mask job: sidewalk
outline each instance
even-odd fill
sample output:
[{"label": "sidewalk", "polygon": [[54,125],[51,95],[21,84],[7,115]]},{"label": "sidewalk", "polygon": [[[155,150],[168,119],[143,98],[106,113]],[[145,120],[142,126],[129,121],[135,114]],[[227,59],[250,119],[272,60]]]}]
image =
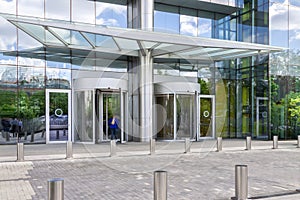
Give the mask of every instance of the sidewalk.
[{"label": "sidewalk", "polygon": [[110,143],[94,144],[73,144],[74,159],[65,159],[66,144],[36,145],[25,145],[25,162],[16,162],[16,145],[0,146],[0,199],[47,199],[47,180],[56,177],[64,178],[65,184],[65,199],[153,199],[153,171],[158,170],[166,170],[168,174],[168,199],[231,199],[234,195],[234,165],[239,164],[247,164],[249,172],[249,199],[268,199],[272,200],[287,199],[300,199],[300,192],[295,191],[300,188],[300,161],[299,157],[300,149],[296,147],[296,141],[279,141],[279,149],[272,149],[272,141],[252,141],[252,150],[245,151],[245,140],[223,140],[223,151],[216,152],[216,140],[209,140],[201,142],[192,142],[191,153],[184,154],[184,142],[156,142],[156,155],[149,155],[149,143],[135,143],[117,144],[117,156],[109,158],[110,150]]}]

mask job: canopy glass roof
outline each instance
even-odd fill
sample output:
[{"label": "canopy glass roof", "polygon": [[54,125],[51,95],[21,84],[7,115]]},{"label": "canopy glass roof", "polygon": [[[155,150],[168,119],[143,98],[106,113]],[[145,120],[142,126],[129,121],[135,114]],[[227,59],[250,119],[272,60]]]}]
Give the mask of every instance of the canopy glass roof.
[{"label": "canopy glass roof", "polygon": [[[162,33],[131,29],[117,28],[85,24],[77,24],[71,22],[47,20],[46,19],[22,17],[11,15],[6,15],[0,15],[22,30],[41,43],[47,51],[49,57],[60,57],[61,61],[70,59],[70,51],[74,52],[80,58],[84,58],[90,52],[100,52],[96,55],[107,59],[126,56],[139,56],[139,52],[144,53],[150,50],[154,58],[162,58],[185,59],[198,60],[204,63],[210,63],[213,61],[218,61],[250,56],[260,54],[267,54],[271,52],[284,50],[282,48],[250,43],[203,38]],[[39,57],[40,48],[38,49],[29,49],[17,53],[21,56]]]}]

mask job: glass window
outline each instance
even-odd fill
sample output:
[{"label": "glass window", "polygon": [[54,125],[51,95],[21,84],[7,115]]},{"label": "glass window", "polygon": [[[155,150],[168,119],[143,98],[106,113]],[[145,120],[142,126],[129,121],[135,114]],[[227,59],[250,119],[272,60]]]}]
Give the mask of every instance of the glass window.
[{"label": "glass window", "polygon": [[7,21],[4,18],[0,17],[0,60],[0,64],[16,64],[15,53],[10,53],[10,51],[15,51],[17,48],[17,32],[16,27],[15,27]]},{"label": "glass window", "polygon": [[214,17],[213,13],[199,11],[198,14],[198,36],[201,37],[212,38],[212,26]]},{"label": "glass window", "polygon": [[118,27],[127,28],[127,6],[113,4],[98,2],[96,2],[96,24],[99,25],[104,25]]},{"label": "glass window", "polygon": [[197,36],[197,17],[190,16],[184,15],[180,15],[180,34],[192,36]]},{"label": "glass window", "polygon": [[288,40],[289,34],[289,26],[288,22],[289,18],[288,13],[288,5],[281,3],[273,3],[275,4],[271,4],[269,13],[270,17],[269,16],[270,22],[270,45],[285,47],[288,47],[289,43],[289,38]]},{"label": "glass window", "polygon": [[197,36],[197,22],[198,24],[197,15],[197,11],[193,9],[190,9],[180,8],[180,34],[192,36]]},{"label": "glass window", "polygon": [[32,67],[19,67],[18,78],[19,86],[22,88],[44,88],[45,84],[45,74],[44,76],[45,71],[44,68]]},{"label": "glass window", "polygon": [[3,87],[16,87],[17,79],[17,67],[15,66],[1,66],[0,69],[0,86]]},{"label": "glass window", "polygon": [[32,1],[24,0],[18,0],[18,14],[23,16],[27,16],[43,18],[44,16],[44,0],[30,0]]},{"label": "glass window", "polygon": [[171,13],[160,11],[155,11],[154,14],[154,31],[159,32],[171,33],[175,33],[179,34],[179,14],[177,13]]},{"label": "glass window", "polygon": [[7,85],[6,84],[3,88],[2,81],[1,79],[0,90],[0,116],[2,128],[2,133],[0,139],[0,143],[3,144],[7,143],[11,143],[11,141],[16,141],[16,137],[17,138],[15,134],[14,135],[10,133],[11,129],[11,123],[14,118],[16,118],[17,108],[17,91],[15,88],[11,88]]},{"label": "glass window", "polygon": [[47,68],[46,75],[46,87],[49,88],[50,88],[69,89],[71,86],[71,71],[68,69],[67,69]]},{"label": "glass window", "polygon": [[296,6],[295,2],[293,5],[289,6],[289,30],[289,47],[292,49],[300,49],[300,28],[299,24],[300,10],[300,4],[298,0],[298,5]]},{"label": "glass window", "polygon": [[35,48],[42,47],[42,44],[37,41],[27,34],[25,32],[18,30],[19,35],[18,48],[19,51],[22,50],[34,49]]},{"label": "glass window", "polygon": [[45,18],[57,19],[67,21],[71,20],[70,19],[70,2],[71,0],[56,1],[50,0],[45,0]]},{"label": "glass window", "polygon": [[95,24],[95,3],[94,1],[80,0],[72,0],[72,21],[77,22],[87,23],[91,24]]},{"label": "glass window", "polygon": [[0,5],[1,5],[0,9],[0,13],[16,14],[16,0],[0,0]]}]

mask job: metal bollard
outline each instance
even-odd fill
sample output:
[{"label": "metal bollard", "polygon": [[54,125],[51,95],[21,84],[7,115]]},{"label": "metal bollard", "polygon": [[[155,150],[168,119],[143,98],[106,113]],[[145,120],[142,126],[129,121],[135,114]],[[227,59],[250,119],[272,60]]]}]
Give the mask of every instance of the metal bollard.
[{"label": "metal bollard", "polygon": [[220,151],[222,151],[222,137],[217,137],[217,149],[218,153]]},{"label": "metal bollard", "polygon": [[48,200],[63,200],[64,198],[64,180],[61,178],[56,178],[48,180]]},{"label": "metal bollard", "polygon": [[6,141],[10,141],[10,133],[8,132],[5,133],[6,139]]},{"label": "metal bollard", "polygon": [[185,152],[183,153],[190,153],[191,149],[191,143],[190,138],[185,138]]},{"label": "metal bollard", "polygon": [[246,200],[248,196],[248,169],[247,165],[236,165],[235,168],[235,199],[238,200]]},{"label": "metal bollard", "polygon": [[154,200],[167,200],[167,172],[165,171],[155,171],[154,174]]},{"label": "metal bollard", "polygon": [[111,157],[116,155],[116,141],[115,140],[111,140],[110,143],[110,155]]},{"label": "metal bollard", "polygon": [[277,149],[278,147],[278,136],[275,136],[274,134],[273,139],[273,149]]},{"label": "metal bollard", "polygon": [[300,135],[298,135],[297,146],[297,148],[300,148]]},{"label": "metal bollard", "polygon": [[73,158],[73,153],[72,142],[71,141],[67,141],[66,146],[66,159],[68,159]]},{"label": "metal bollard", "polygon": [[246,139],[246,150],[251,150],[251,136],[247,136]]},{"label": "metal bollard", "polygon": [[156,154],[155,153],[155,139],[151,138],[150,141],[150,155]]},{"label": "metal bollard", "polygon": [[17,161],[24,161],[24,143],[17,143]]}]

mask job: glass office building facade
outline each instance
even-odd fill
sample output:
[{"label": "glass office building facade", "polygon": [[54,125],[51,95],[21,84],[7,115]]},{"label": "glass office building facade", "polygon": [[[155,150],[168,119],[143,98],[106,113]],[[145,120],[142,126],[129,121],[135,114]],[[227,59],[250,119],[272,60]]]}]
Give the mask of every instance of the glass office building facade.
[{"label": "glass office building facade", "polygon": [[[178,0],[171,1],[157,0],[119,0],[109,1],[67,0],[55,2],[46,0],[14,0],[10,1],[2,0],[0,11],[0,106],[1,130],[0,143],[5,144],[18,142],[40,143],[63,142],[67,141],[96,143],[110,140],[108,120],[114,115],[118,116],[120,130],[117,134],[121,142],[132,141],[147,141],[152,137],[159,140],[181,140],[187,138],[198,140],[221,136],[225,138],[241,138],[250,135],[254,138],[267,139],[274,134],[279,134],[281,138],[293,138],[297,133],[297,94],[298,90],[297,65],[299,47],[291,39],[297,40],[298,30],[292,16],[298,14],[296,1],[232,0],[191,1],[183,4]],[[277,26],[276,18],[279,12],[285,15],[281,18],[286,26]],[[278,42],[279,35],[285,32],[283,42]],[[280,46],[289,49],[284,51],[268,45]]]}]

